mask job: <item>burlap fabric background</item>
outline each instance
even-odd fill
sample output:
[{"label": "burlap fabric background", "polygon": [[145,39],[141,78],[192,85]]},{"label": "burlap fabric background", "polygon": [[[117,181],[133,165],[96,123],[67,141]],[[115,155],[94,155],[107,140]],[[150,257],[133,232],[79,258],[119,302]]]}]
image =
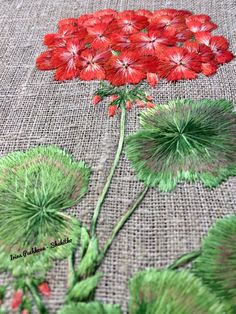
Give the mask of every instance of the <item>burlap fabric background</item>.
[{"label": "burlap fabric background", "polygon": [[[94,206],[107,174],[114,156],[118,136],[119,116],[108,120],[106,103],[100,104],[95,108],[90,104],[93,93],[98,87],[98,82],[81,82],[77,80],[63,83],[53,82],[53,73],[37,71],[35,67],[35,58],[43,50],[42,39],[44,34],[56,31],[57,20],[68,17],[77,17],[82,14],[105,8],[112,8],[118,10],[143,8],[153,10],[168,7],[191,10],[197,13],[209,14],[220,27],[214,32],[226,36],[231,44],[231,49],[235,52],[234,28],[235,24],[235,4],[233,0],[218,1],[214,0],[176,0],[168,1],[142,0],[138,1],[130,0],[19,0],[0,0],[1,17],[0,22],[1,33],[0,46],[1,76],[0,135],[0,154],[4,155],[11,151],[22,150],[41,144],[56,144],[72,153],[76,158],[84,160],[94,168],[89,192],[77,208],[70,209],[84,222],[89,223]],[[202,237],[217,218],[236,212],[236,178],[231,178],[218,188],[211,190],[204,188],[199,184],[182,184],[172,193],[161,193],[153,189],[148,194],[145,200],[119,235],[101,268],[104,274],[96,295],[97,299],[106,302],[119,303],[126,312],[127,307],[128,293],[127,286],[129,277],[135,272],[148,266],[162,267],[168,264],[181,254],[198,248]],[[171,85],[163,81],[154,89],[148,90],[158,104],[177,97],[197,99],[206,98],[224,98],[235,101],[235,60],[221,67],[216,75],[210,78],[202,77],[196,80],[180,82]],[[112,230],[113,225],[142,188],[142,184],[137,182],[129,163],[123,156],[115,177],[100,218],[98,228],[101,245]],[[46,301],[49,309],[53,314],[62,305],[65,291],[67,264],[63,261],[56,263],[55,268],[49,273],[48,278],[53,292],[51,298]],[[127,133],[138,129],[138,108],[128,113]],[[2,280],[6,280],[6,275],[2,275]]]}]

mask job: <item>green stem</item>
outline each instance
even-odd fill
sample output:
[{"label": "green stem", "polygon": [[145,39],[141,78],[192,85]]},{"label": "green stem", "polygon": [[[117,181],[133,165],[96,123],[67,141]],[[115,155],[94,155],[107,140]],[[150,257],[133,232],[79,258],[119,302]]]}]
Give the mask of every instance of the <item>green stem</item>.
[{"label": "green stem", "polygon": [[194,252],[187,253],[181,256],[174,261],[171,265],[167,267],[169,269],[174,270],[180,267],[182,267],[191,262],[198,257],[201,253],[201,251],[192,251]]},{"label": "green stem", "polygon": [[41,299],[34,285],[28,280],[26,283],[29,290],[31,294],[34,299],[36,305],[40,314],[49,314],[49,313],[46,308]]},{"label": "green stem", "polygon": [[69,288],[73,285],[75,281],[75,276],[74,263],[75,255],[74,257],[74,252],[72,252],[68,258],[68,288]]},{"label": "green stem", "polygon": [[114,228],[111,235],[106,242],[102,252],[101,252],[99,257],[98,260],[98,265],[100,265],[104,258],[111,245],[118,234],[135,210],[140,204],[144,198],[149,189],[149,187],[145,187],[142,192],[138,195],[137,199],[135,200],[131,206],[125,213],[117,223]]},{"label": "green stem", "polygon": [[95,208],[91,224],[91,235],[94,236],[96,232],[96,227],[100,212],[103,203],[106,195],[108,191],[115,171],[119,162],[120,157],[122,152],[124,141],[125,131],[126,111],[125,104],[121,104],[121,113],[120,128],[120,132],[119,141],[114,161],[113,162],[111,169],[104,186],[102,192],[99,197]]}]

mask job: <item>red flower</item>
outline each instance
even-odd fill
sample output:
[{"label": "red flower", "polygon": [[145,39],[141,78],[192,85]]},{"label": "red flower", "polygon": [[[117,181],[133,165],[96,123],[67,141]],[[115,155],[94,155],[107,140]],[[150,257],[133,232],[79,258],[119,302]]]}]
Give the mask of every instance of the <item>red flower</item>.
[{"label": "red flower", "polygon": [[189,52],[193,52],[198,54],[201,59],[202,62],[208,62],[213,59],[214,59],[214,55],[211,49],[205,45],[197,42],[195,42],[188,41],[184,43],[184,48],[186,48]]},{"label": "red flower", "polygon": [[148,19],[144,16],[138,15],[133,11],[126,11],[128,12],[124,12],[120,13],[116,21],[112,22],[112,26],[114,31],[128,34],[132,34],[137,32],[143,29],[148,26]]},{"label": "red flower", "polygon": [[99,95],[95,95],[93,98],[92,102],[95,107],[102,99]]},{"label": "red flower", "polygon": [[195,34],[196,40],[200,43],[204,44],[210,48],[214,54],[215,55],[215,59],[219,64],[223,64],[224,63],[229,62],[234,58],[233,54],[229,51],[227,50],[229,46],[228,41],[222,36],[213,36],[208,32],[200,32]]},{"label": "red flower", "polygon": [[110,58],[111,54],[109,51],[102,52],[96,51],[92,49],[85,49],[81,54],[78,62],[79,64],[82,68],[80,74],[80,78],[83,80],[93,80],[98,79],[96,80],[101,80],[105,79],[105,76],[104,63]]},{"label": "red flower", "polygon": [[78,65],[80,58],[80,52],[85,48],[85,44],[84,41],[81,41],[75,38],[73,39],[68,39],[65,47],[56,48],[53,52],[52,62],[55,68],[57,68],[55,75],[55,79],[60,81],[72,79],[78,77],[80,72]]},{"label": "red flower", "polygon": [[47,282],[44,282],[40,284],[39,283],[38,288],[39,292],[44,296],[49,297],[51,295],[51,291],[49,286]]},{"label": "red flower", "polygon": [[217,25],[215,24],[210,21],[210,17],[207,15],[192,15],[186,18],[186,24],[190,30],[194,33],[202,31],[211,31],[217,28]]},{"label": "red flower", "polygon": [[13,310],[19,308],[20,304],[21,305],[23,298],[23,292],[20,288],[19,290],[15,291],[13,295],[11,306],[11,307]]},{"label": "red flower", "polygon": [[77,26],[69,25],[65,25],[60,27],[59,33],[53,34],[48,34],[44,36],[44,44],[50,48],[67,46],[66,45],[67,41],[67,39],[69,39],[75,38],[81,40],[86,37],[87,33],[86,29],[84,28],[78,28]]},{"label": "red flower", "polygon": [[157,74],[155,73],[147,73],[147,79],[148,83],[151,87],[155,87],[159,81],[159,78]]},{"label": "red flower", "polygon": [[88,40],[91,44],[91,47],[95,49],[103,49],[108,48],[111,42],[108,36],[110,33],[109,28],[108,30],[107,24],[103,23],[98,23],[100,24],[96,24],[87,28],[88,34]]},{"label": "red flower", "polygon": [[26,309],[25,309],[20,313],[23,314],[29,314],[29,311]]},{"label": "red flower", "polygon": [[229,62],[234,56],[228,49],[228,41],[222,36],[211,36],[210,32],[217,27],[211,20],[209,16],[204,14],[194,15],[189,11],[166,8],[152,12],[148,10],[128,10],[120,12],[110,9],[100,10],[90,14],[85,14],[77,18],[67,18],[58,22],[58,33],[45,35],[44,43],[49,47],[48,51],[42,53],[36,60],[37,67],[42,70],[55,70],[55,79],[60,81],[72,79],[79,77],[83,80],[107,80],[112,84],[116,86],[127,84],[137,84],[145,78],[152,87],[158,83],[159,77],[166,78],[171,81],[183,79],[195,79],[200,72],[208,76],[215,73],[219,64]]},{"label": "red flower", "polygon": [[157,59],[154,57],[142,56],[136,52],[129,51],[127,52],[123,52],[117,57],[113,57],[106,65],[106,76],[107,80],[111,82],[114,85],[123,85],[127,83],[135,84],[139,83],[142,79],[146,78],[146,73],[151,71],[152,68],[155,72],[157,65]]},{"label": "red flower", "polygon": [[198,54],[201,59],[202,64],[201,65],[202,73],[207,76],[208,76],[212,75],[216,73],[218,67],[217,63],[214,59],[214,55],[211,49],[205,45],[204,44],[200,44],[197,42],[186,42],[184,45],[184,46],[189,52],[193,52]]},{"label": "red flower", "polygon": [[167,45],[173,45],[177,42],[176,41],[174,37],[168,37],[168,33],[158,30],[156,30],[150,29],[147,33],[141,32],[131,35],[130,39],[133,44],[134,49],[139,49],[140,53],[150,55],[155,55],[155,52],[159,49],[161,49]]},{"label": "red flower", "polygon": [[178,47],[173,47],[165,51],[160,57],[160,63],[158,67],[158,72],[161,77],[165,77],[170,81],[175,81],[183,79],[193,79],[197,77],[197,73],[201,72],[201,60],[199,56],[195,53],[188,52],[186,49]]}]

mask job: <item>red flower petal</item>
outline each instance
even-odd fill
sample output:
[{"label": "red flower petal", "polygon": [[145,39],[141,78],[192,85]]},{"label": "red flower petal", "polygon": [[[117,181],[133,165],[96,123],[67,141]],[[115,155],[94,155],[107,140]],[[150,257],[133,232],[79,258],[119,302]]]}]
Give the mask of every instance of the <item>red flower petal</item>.
[{"label": "red flower petal", "polygon": [[222,36],[212,36],[210,43],[210,48],[211,46],[212,51],[223,50],[227,50],[229,46],[229,44],[226,38]]},{"label": "red flower petal", "polygon": [[216,73],[218,67],[217,66],[217,62],[211,61],[212,62],[204,63],[202,65],[202,73],[207,76],[210,76]]},{"label": "red flower petal", "polygon": [[204,31],[204,32],[207,31],[211,31],[217,28],[217,25],[211,22],[206,22],[202,23],[199,21],[189,21],[191,22],[186,22],[187,25],[190,31],[192,31],[194,33]]},{"label": "red flower petal", "polygon": [[37,57],[36,61],[36,65],[38,69],[43,70],[52,70],[56,68],[56,66],[52,61],[52,55],[53,51],[51,50],[49,50],[42,53]]},{"label": "red flower petal", "polygon": [[155,87],[159,81],[159,78],[157,74],[155,73],[147,73],[147,79],[148,83],[151,87]]},{"label": "red flower petal", "polygon": [[200,15],[192,15],[187,17],[186,19],[186,23],[193,21],[197,21],[201,23],[203,23],[207,22],[211,20],[210,16],[202,14],[198,14]]},{"label": "red flower petal", "polygon": [[222,64],[230,62],[234,57],[233,53],[227,50],[223,51],[221,51],[216,55],[216,59],[219,64]]},{"label": "red flower petal", "polygon": [[176,39],[173,37],[167,37],[165,33],[165,31],[154,30],[150,29],[147,33],[140,32],[130,36],[130,41],[134,44],[133,47],[138,50],[139,50],[141,54],[154,55],[155,55],[156,49],[163,45],[173,45],[176,43]]},{"label": "red flower petal", "polygon": [[55,75],[55,80],[59,81],[70,80],[75,78],[78,77],[80,72],[78,68],[74,67],[70,68],[67,64],[65,65],[60,67],[56,70]]},{"label": "red flower petal", "polygon": [[206,44],[204,45],[208,46],[210,45],[211,38],[211,36],[210,32],[199,32],[195,34],[195,37],[198,42],[202,44]]},{"label": "red flower petal", "polygon": [[58,26],[60,30],[61,27],[64,27],[66,25],[77,26],[78,24],[78,19],[74,18],[65,18],[67,19],[63,19],[58,22]]}]

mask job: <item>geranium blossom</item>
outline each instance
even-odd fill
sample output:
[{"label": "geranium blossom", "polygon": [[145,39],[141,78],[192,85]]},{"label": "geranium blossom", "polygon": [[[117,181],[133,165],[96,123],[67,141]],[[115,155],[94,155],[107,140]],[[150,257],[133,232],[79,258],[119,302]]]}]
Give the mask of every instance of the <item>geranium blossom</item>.
[{"label": "geranium blossom", "polygon": [[100,80],[105,79],[105,70],[103,66],[104,64],[109,58],[111,54],[109,51],[100,52],[92,49],[85,49],[81,54],[80,58],[78,62],[78,67],[80,67],[81,65],[80,78],[83,80],[96,80],[94,79]]},{"label": "geranium blossom", "polygon": [[[170,81],[175,81],[187,79],[195,79],[200,74],[210,76],[216,73],[220,65],[232,60],[233,55],[229,48],[229,43],[223,36],[211,35],[217,26],[207,14],[194,14],[190,11],[167,8],[157,10],[153,12],[144,9],[119,12],[111,9],[100,10],[90,14],[85,14],[78,17],[62,19],[58,24],[58,33],[44,35],[44,43],[48,49],[37,58],[36,65],[41,70],[55,70],[55,80],[62,81],[78,78],[82,80],[97,80],[108,81],[111,85],[118,86],[129,84],[137,84],[144,80],[154,88],[162,77]],[[141,107],[150,106],[144,92],[140,94],[137,89],[134,96],[131,92],[131,96],[124,100],[127,111],[136,103]],[[108,111],[111,117],[118,111],[121,105],[119,91],[118,99],[111,101],[111,107]],[[107,87],[105,92],[97,93],[101,100],[107,96],[113,96]],[[114,89],[114,93],[116,96],[118,91]]]},{"label": "geranium blossom", "polygon": [[156,51],[157,51],[166,47],[167,46],[171,46],[175,44],[176,43],[176,39],[172,36],[168,34],[168,31],[165,31],[150,29],[147,33],[141,32],[135,34],[131,36],[130,35],[130,39],[133,44],[134,49],[138,49],[141,53],[149,55],[155,55]]},{"label": "geranium blossom", "polygon": [[176,81],[182,79],[193,79],[197,77],[197,73],[201,72],[201,60],[200,56],[196,53],[190,52],[186,49],[178,47],[173,47],[175,48],[170,48],[161,54],[160,58],[160,62],[158,68],[158,72],[160,76],[166,78],[170,81]]}]

